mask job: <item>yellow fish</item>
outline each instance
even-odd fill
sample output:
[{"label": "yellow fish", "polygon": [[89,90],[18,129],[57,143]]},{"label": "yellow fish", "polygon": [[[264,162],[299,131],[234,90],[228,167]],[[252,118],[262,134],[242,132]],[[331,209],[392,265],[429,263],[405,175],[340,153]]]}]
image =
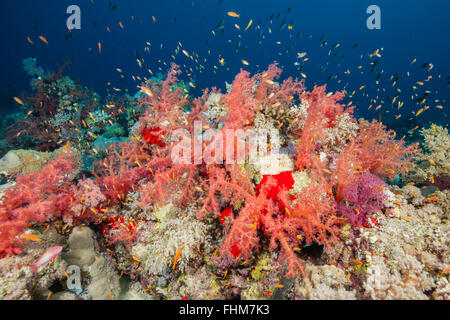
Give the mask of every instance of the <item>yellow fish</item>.
[{"label": "yellow fish", "polygon": [[244,31],[247,31],[251,25],[253,21],[252,19],[251,19],[248,24]]}]

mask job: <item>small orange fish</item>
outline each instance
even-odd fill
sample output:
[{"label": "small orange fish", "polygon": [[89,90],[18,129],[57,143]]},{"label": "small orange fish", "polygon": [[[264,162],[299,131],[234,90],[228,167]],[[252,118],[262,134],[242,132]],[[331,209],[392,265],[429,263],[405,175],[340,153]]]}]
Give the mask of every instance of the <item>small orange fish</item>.
[{"label": "small orange fish", "polygon": [[28,38],[27,36],[27,41],[31,44],[33,44],[34,43],[29,36]]},{"label": "small orange fish", "polygon": [[26,234],[22,234],[22,238],[25,238],[23,239],[39,242],[41,242],[41,239],[35,235],[31,234],[24,233]]},{"label": "small orange fish", "polygon": [[175,256],[172,268],[172,270],[174,270],[178,260],[179,260],[179,256],[180,257],[183,246],[183,243],[181,243],[181,245],[178,249]]},{"label": "small orange fish", "polygon": [[360,260],[354,259],[351,261],[357,264],[362,265],[362,262]]},{"label": "small orange fish", "polygon": [[415,115],[416,117],[420,115],[424,110],[422,107],[421,109],[419,109]]},{"label": "small orange fish", "polygon": [[140,86],[142,87],[139,87],[143,93],[145,93],[147,96],[152,97],[153,97],[153,93],[150,88],[144,86]]},{"label": "small orange fish", "polygon": [[379,49],[377,49],[371,54],[369,54],[369,57],[372,58],[374,56],[381,57],[381,55],[379,53]]},{"label": "small orange fish", "polygon": [[24,103],[20,98],[16,97],[14,97],[14,100],[18,103],[23,106],[24,104]]},{"label": "small orange fish", "polygon": [[39,39],[44,42],[44,43],[48,45],[48,41],[45,37],[41,35],[40,37],[39,35]]},{"label": "small orange fish", "polygon": [[70,148],[71,145],[69,139],[66,144],[63,148],[62,150],[68,150],[66,149]]},{"label": "small orange fish", "polygon": [[229,11],[227,14],[232,17],[239,18],[240,16],[240,14],[238,14],[232,11]]},{"label": "small orange fish", "polygon": [[102,46],[101,42],[98,42],[98,44],[99,54],[100,52],[101,54]]}]

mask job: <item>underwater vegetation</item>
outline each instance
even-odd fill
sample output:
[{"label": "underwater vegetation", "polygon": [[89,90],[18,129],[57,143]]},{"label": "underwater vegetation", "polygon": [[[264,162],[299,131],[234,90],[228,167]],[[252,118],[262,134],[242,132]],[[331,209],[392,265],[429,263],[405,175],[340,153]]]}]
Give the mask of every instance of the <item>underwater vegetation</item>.
[{"label": "underwater vegetation", "polygon": [[[450,196],[448,192],[449,135],[447,129],[435,125],[423,131],[424,145],[408,144],[380,122],[356,119],[353,107],[342,104],[345,92],[327,92],[326,86],[317,86],[308,91],[303,80],[281,77],[282,71],[276,62],[255,76],[242,69],[223,93],[215,88],[204,90],[200,97],[192,97],[187,84],[177,79],[181,69],[173,63],[165,76],[144,81],[135,96],[112,96],[105,100],[63,76],[62,70],[51,74],[36,66],[36,59],[26,59],[23,65],[32,77],[33,94],[19,99],[24,109],[7,130],[6,140],[13,148],[0,161],[0,172],[5,180],[0,189],[0,297],[6,299],[49,298],[56,291],[55,284],[64,282],[66,266],[77,265],[82,269],[84,290],[58,291],[58,298],[129,299],[267,299],[276,294],[295,299],[404,299],[449,298],[448,217]],[[252,130],[274,130],[279,133],[281,153],[259,154],[253,162],[247,156],[247,150],[226,139],[227,129],[244,135]],[[63,253],[36,261],[49,247],[64,246]],[[181,151],[183,162],[173,161]],[[401,265],[389,274],[395,263]],[[34,264],[35,273],[26,266]],[[276,142],[270,140],[268,150]]]}]

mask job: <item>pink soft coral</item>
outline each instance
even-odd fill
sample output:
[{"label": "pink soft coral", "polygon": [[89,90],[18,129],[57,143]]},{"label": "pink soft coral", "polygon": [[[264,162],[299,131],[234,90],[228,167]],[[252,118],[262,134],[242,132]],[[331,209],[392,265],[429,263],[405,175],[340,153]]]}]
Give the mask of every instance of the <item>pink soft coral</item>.
[{"label": "pink soft coral", "polygon": [[339,202],[337,207],[338,213],[348,218],[352,224],[358,227],[367,224],[370,214],[374,213],[384,207],[387,196],[383,191],[387,186],[380,178],[368,172],[364,173],[366,174],[361,175],[342,192],[343,200]]}]

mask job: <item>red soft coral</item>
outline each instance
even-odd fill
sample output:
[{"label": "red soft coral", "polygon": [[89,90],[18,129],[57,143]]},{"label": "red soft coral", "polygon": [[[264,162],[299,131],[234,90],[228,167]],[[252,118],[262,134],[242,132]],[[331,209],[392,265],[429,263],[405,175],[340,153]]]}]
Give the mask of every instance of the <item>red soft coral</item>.
[{"label": "red soft coral", "polygon": [[69,178],[69,174],[75,167],[71,153],[64,153],[54,160],[48,163],[41,171],[18,177],[14,186],[6,190],[3,197],[3,201],[0,205],[0,253],[13,254],[22,251],[17,247],[24,241],[18,237],[31,222],[41,222],[50,221],[58,217],[71,214],[70,209],[74,193],[74,189]]},{"label": "red soft coral", "polygon": [[253,121],[255,113],[260,109],[260,106],[257,99],[252,95],[252,89],[254,85],[254,79],[251,78],[249,72],[242,70],[235,78],[233,82],[231,91],[229,93],[222,95],[222,100],[226,105],[228,109],[228,113],[224,119],[220,118],[219,120],[225,120],[225,127],[229,129],[238,129],[250,125]]},{"label": "red soft coral", "polygon": [[337,184],[336,200],[340,202],[343,198],[343,191],[352,183],[357,180],[358,176],[366,172],[370,172],[381,177],[388,178],[392,181],[395,175],[407,172],[409,168],[415,165],[413,159],[419,150],[417,143],[407,146],[403,140],[395,140],[395,132],[391,130],[386,130],[385,126],[375,120],[371,122],[364,121],[359,124],[359,133],[351,140],[347,146],[339,156],[334,176]]},{"label": "red soft coral", "polygon": [[317,156],[317,152],[321,144],[323,144],[327,136],[326,128],[329,128],[337,118],[339,116],[345,113],[352,114],[353,110],[352,108],[347,108],[343,105],[336,102],[342,100],[344,93],[338,92],[332,95],[326,94],[326,86],[322,86],[320,87],[315,87],[311,93],[305,94],[303,96],[308,103],[307,115],[304,126],[299,135],[299,142],[296,147],[298,155],[295,162],[297,169],[302,170],[311,166],[312,159]]}]

